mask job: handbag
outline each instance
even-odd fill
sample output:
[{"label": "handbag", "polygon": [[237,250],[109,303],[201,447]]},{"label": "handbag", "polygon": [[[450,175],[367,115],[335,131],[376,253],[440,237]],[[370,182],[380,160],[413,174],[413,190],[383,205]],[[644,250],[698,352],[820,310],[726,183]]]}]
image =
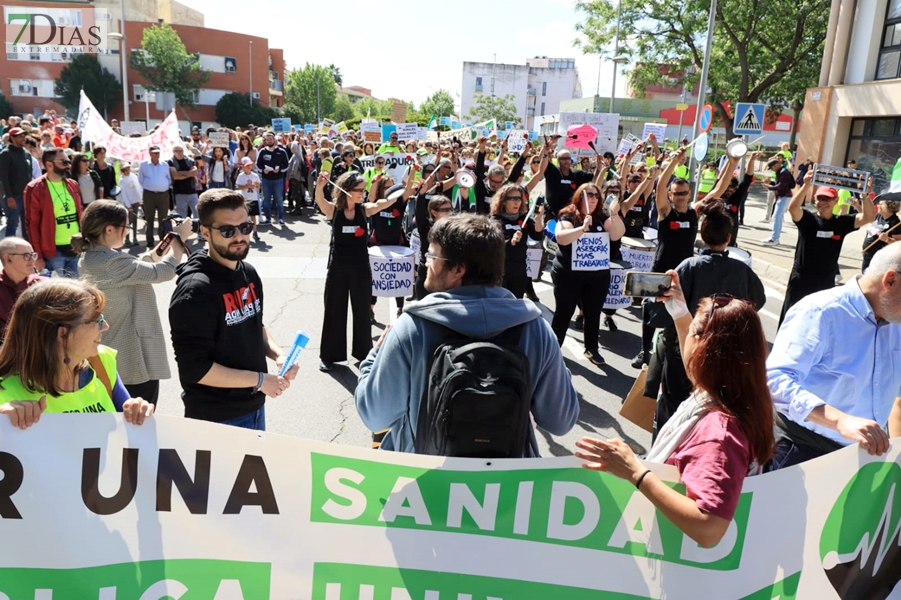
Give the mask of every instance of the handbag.
[{"label": "handbag", "polygon": [[658,302],[653,298],[645,298],[643,302],[642,309],[643,323],[648,326],[658,329],[662,329],[674,324],[672,319],[663,302]]},{"label": "handbag", "polygon": [[644,392],[648,370],[647,365],[644,365],[624,401],[619,413],[623,417],[636,425],[649,432],[653,432],[654,423],[656,408],[656,399],[645,396]]}]

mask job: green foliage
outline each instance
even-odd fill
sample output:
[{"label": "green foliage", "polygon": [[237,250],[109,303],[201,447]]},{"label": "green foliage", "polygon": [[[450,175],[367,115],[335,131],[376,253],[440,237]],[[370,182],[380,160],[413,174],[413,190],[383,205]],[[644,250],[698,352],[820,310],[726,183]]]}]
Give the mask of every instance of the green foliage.
[{"label": "green foliage", "polygon": [[356,115],[362,119],[372,114],[372,118],[376,118],[376,115],[390,115],[392,107],[392,103],[389,101],[377,101],[371,98],[365,98],[353,105]]},{"label": "green foliage", "polygon": [[94,105],[100,112],[105,114],[108,109],[122,101],[122,90],[121,85],[114,75],[100,64],[96,54],[78,54],[63,68],[54,84],[54,93],[61,104],[74,113],[78,108],[80,100],[80,89],[84,89],[85,93]]},{"label": "green foliage", "polygon": [[[765,4],[740,0],[718,0],[708,82],[711,92],[707,97],[728,129],[732,128],[732,118],[725,104],[739,102],[772,102],[776,109],[793,104],[804,89],[815,85],[820,66],[830,9],[830,0],[773,0]],[[704,57],[710,0],[687,0],[676,3],[648,3],[637,0],[622,0],[620,53],[630,58],[634,66],[630,75],[633,86],[641,92],[651,85],[685,82],[691,90],[696,87]],[[586,41],[578,44],[585,53],[609,56],[615,38],[617,0],[577,0],[577,9],[583,13],[576,29],[583,34]],[[661,73],[658,64],[668,65],[672,77]],[[694,66],[694,73],[686,72]]]},{"label": "green foliage", "polygon": [[[415,112],[408,112],[406,123],[417,123],[417,125],[424,127],[428,125],[429,117]],[[365,116],[345,120],[345,123],[349,128],[358,130],[361,122]],[[382,123],[390,122],[390,112],[387,114],[377,115],[373,113],[371,118],[377,120]]]},{"label": "green foliage", "polygon": [[308,63],[301,69],[296,69],[288,73],[285,85],[285,106],[282,111],[290,115],[294,123],[294,118],[298,118],[298,123],[318,123],[317,110],[317,80],[319,84],[319,101],[320,113],[323,118],[334,113],[337,96],[337,89],[333,75],[328,67]]},{"label": "green foliage", "polygon": [[343,85],[343,77],[340,71],[340,68],[333,64],[329,64],[328,69],[333,79],[336,86],[341,88]]},{"label": "green foliage", "polygon": [[178,105],[189,108],[195,108],[194,95],[211,78],[211,73],[201,68],[198,55],[188,53],[177,32],[166,23],[143,29],[142,48],[145,52],[133,52],[130,57],[130,65],[149,82],[146,87],[152,91],[174,93]]},{"label": "green foliage", "polygon": [[0,118],[7,118],[15,113],[12,104],[5,96],[0,93]]},{"label": "green foliage", "polygon": [[427,98],[420,107],[418,112],[431,116],[433,113],[437,117],[445,116],[446,117],[455,114],[454,109],[454,100],[452,95],[444,89],[440,89]]},{"label": "green foliage", "polygon": [[334,108],[331,114],[325,115],[336,122],[345,121],[354,118],[355,114],[354,108],[345,94],[339,94],[336,99]]},{"label": "green foliage", "polygon": [[470,110],[467,117],[470,121],[479,122],[495,118],[497,123],[502,124],[506,121],[511,121],[518,125],[520,121],[515,104],[515,98],[512,94],[508,94],[502,97],[486,95],[477,97],[474,105]]},{"label": "green foliage", "polygon": [[249,124],[260,125],[264,126],[270,123],[272,118],[276,118],[280,115],[277,110],[272,108],[263,106],[258,100],[253,100],[252,106],[249,94],[245,93],[231,92],[223,96],[217,103],[215,109],[217,122],[228,128],[245,127]]}]

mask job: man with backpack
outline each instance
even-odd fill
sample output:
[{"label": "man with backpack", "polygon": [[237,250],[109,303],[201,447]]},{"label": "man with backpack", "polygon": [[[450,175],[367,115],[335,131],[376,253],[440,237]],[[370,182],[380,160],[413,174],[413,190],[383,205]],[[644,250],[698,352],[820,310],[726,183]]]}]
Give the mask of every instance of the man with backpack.
[{"label": "man with backpack", "polygon": [[575,425],[579,412],[578,397],[552,330],[532,302],[517,299],[501,286],[504,264],[504,235],[498,226],[483,215],[461,214],[440,219],[430,231],[426,256],[427,274],[425,284],[431,295],[409,307],[392,328],[388,329],[361,365],[355,396],[357,408],[364,423],[371,431],[389,430],[381,442],[381,449],[434,455],[493,458],[539,456],[530,412],[538,426],[555,435],[563,435]]}]

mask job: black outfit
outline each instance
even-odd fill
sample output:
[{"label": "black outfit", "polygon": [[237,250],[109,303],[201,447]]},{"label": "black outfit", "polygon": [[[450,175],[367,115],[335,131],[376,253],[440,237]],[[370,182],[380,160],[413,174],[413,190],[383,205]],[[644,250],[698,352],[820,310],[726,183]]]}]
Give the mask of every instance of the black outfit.
[{"label": "black outfit", "polygon": [[[684,261],[676,268],[689,310],[694,315],[702,299],[716,293],[727,293],[739,299],[751,301],[757,311],[764,306],[766,298],[763,284],[750,267],[738,260],[729,257],[727,252],[718,252],[705,248],[700,254]],[[654,436],[675,412],[679,405],[691,394],[692,386],[685,371],[674,323],[665,327],[658,343],[656,359],[661,362],[659,375],[661,392],[658,396],[656,387],[651,396],[658,399],[655,416]]]},{"label": "black outfit", "polygon": [[415,217],[417,230],[419,234],[421,247],[419,264],[417,268],[417,274],[415,286],[415,300],[422,300],[428,293],[425,287],[425,281],[427,272],[425,255],[428,251],[429,243],[429,233],[433,224],[431,218],[428,208],[429,200],[429,196],[423,193],[417,195],[415,206]]},{"label": "black outfit", "polygon": [[844,237],[856,229],[856,217],[851,215],[837,215],[825,220],[818,214],[802,209],[801,219],[796,222],[799,234],[796,247],[794,264],[787,286],[779,322],[780,326],[790,308],[807,295],[833,287],[836,269]]},{"label": "black outfit", "polygon": [[[261,178],[265,180],[282,180],[286,177],[289,160],[288,155],[283,147],[277,145],[271,148],[265,146],[258,149],[256,165],[259,170]],[[265,172],[264,167],[279,168],[278,172],[271,171]],[[212,162],[210,162],[210,169],[212,173]]]},{"label": "black outfit", "polygon": [[[398,198],[392,205],[371,216],[372,230],[370,245],[375,246],[389,245],[394,246],[408,246],[403,226],[407,203],[403,198]],[[395,298],[397,308],[402,309],[404,305],[404,296],[399,296]],[[404,187],[399,184],[386,190],[386,197],[395,191]],[[372,296],[371,304],[376,304],[377,296]]]},{"label": "black outfit", "polygon": [[335,209],[332,220],[332,234],[324,297],[325,309],[321,342],[320,359],[327,363],[346,361],[347,299],[349,294],[352,312],[352,356],[361,361],[367,356],[372,346],[369,302],[372,289],[372,279],[368,251],[367,219],[364,206],[356,204],[353,219],[346,218],[343,210]]},{"label": "black outfit", "polygon": [[[486,215],[490,213],[490,201],[496,191],[488,188],[485,181],[487,174],[487,168],[485,164],[485,154],[480,151],[476,154],[474,174],[475,180],[474,188],[476,200],[475,209],[476,213]],[[526,159],[525,154],[522,154],[511,169],[510,176],[504,180],[504,184],[515,183],[519,180],[522,174]]]},{"label": "black outfit", "polygon": [[548,205],[548,211],[552,218],[561,210],[571,203],[573,194],[581,184],[590,183],[593,179],[593,173],[579,170],[571,170],[565,177],[553,163],[549,161],[545,173],[545,193]]},{"label": "black outfit", "polygon": [[252,413],[264,405],[265,395],[259,391],[255,393],[251,387],[228,389],[207,386],[199,383],[215,363],[230,368],[267,373],[266,355],[268,348],[264,340],[263,324],[263,285],[255,269],[245,261],[239,261],[235,271],[217,263],[203,250],[194,253],[188,260],[177,268],[178,280],[169,306],[169,316],[172,341],[179,372],[186,417],[217,422],[233,419]]},{"label": "black outfit", "polygon": [[155,406],[157,406],[159,394],[159,380],[150,380],[146,382],[138,384],[124,384],[131,398],[141,398],[149,402]]},{"label": "black outfit", "polygon": [[739,225],[743,220],[743,213],[744,207],[749,191],[750,186],[753,180],[753,175],[744,174],[742,180],[739,184],[735,192],[728,199],[724,198],[723,202],[733,221],[732,226],[731,240],[729,245],[733,247],[737,247],[737,238]]},{"label": "black outfit", "polygon": [[[0,193],[13,198],[21,198],[27,184],[31,181],[32,173],[32,155],[23,148],[18,148],[10,144],[0,151]],[[20,206],[19,209],[24,216],[24,206]]]},{"label": "black outfit", "polygon": [[[870,224],[867,229],[867,235],[864,240],[862,248],[865,248],[878,239],[879,236],[898,224],[900,220],[897,213],[886,219],[880,212],[876,217],[874,223]],[[865,271],[869,265],[875,253],[884,248],[887,244],[883,242],[877,242],[874,246],[863,254],[863,261],[861,271]],[[901,227],[889,234],[890,237],[901,233]]]},{"label": "black outfit", "polygon": [[[492,215],[492,219],[498,221],[503,231],[505,239],[505,255],[503,287],[510,291],[518,298],[523,298],[525,294],[528,280],[527,273],[527,237],[540,242],[543,238],[543,233],[536,230],[534,219],[530,219],[525,223],[523,215],[512,219],[502,215]],[[522,238],[515,246],[511,244],[512,237],[518,231],[523,231]]]},{"label": "black outfit", "polygon": [[624,237],[629,237],[643,239],[644,234],[643,229],[648,223],[651,201],[642,194],[636,203],[627,211],[620,213],[624,222],[625,230]]},{"label": "black outfit", "polygon": [[334,182],[341,176],[348,172],[353,171],[360,173],[362,173],[362,168],[358,169],[356,164],[353,161],[349,166],[342,160],[336,160],[331,171],[331,181]]},{"label": "black outfit", "polygon": [[[558,338],[558,343],[562,346],[572,316],[578,306],[582,307],[584,318],[584,345],[586,351],[598,352],[598,335],[600,324],[600,317],[609,289],[611,275],[609,269],[594,271],[573,271],[571,267],[572,261],[573,244],[563,245],[558,244],[557,252],[552,267],[551,276],[554,284],[555,310],[552,322],[552,328]],[[570,222],[575,227],[581,227],[582,223],[576,221],[572,213],[568,212],[559,217],[559,222]],[[602,224],[592,225],[592,231],[600,232],[604,231]]]},{"label": "black outfit", "polygon": [[106,168],[101,169],[98,160],[94,162],[93,169],[99,176],[103,186],[104,192],[104,198],[108,199],[112,198],[111,193],[112,189],[116,186],[115,177],[115,169],[107,163]]},{"label": "black outfit", "polygon": [[[172,193],[178,195],[188,195],[197,193],[195,185],[196,178],[193,177],[188,179],[172,180]],[[187,158],[177,159],[173,157],[167,163],[180,172],[190,171],[194,166],[194,160]]]}]

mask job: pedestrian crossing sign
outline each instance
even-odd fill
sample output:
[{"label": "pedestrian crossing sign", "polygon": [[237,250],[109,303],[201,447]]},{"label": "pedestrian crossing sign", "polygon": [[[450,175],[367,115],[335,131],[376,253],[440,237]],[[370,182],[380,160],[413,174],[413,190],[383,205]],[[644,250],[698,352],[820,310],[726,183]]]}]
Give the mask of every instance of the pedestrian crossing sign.
[{"label": "pedestrian crossing sign", "polygon": [[734,115],[733,133],[737,135],[752,134],[758,134],[762,132],[765,112],[765,104],[759,103],[736,103]]}]

